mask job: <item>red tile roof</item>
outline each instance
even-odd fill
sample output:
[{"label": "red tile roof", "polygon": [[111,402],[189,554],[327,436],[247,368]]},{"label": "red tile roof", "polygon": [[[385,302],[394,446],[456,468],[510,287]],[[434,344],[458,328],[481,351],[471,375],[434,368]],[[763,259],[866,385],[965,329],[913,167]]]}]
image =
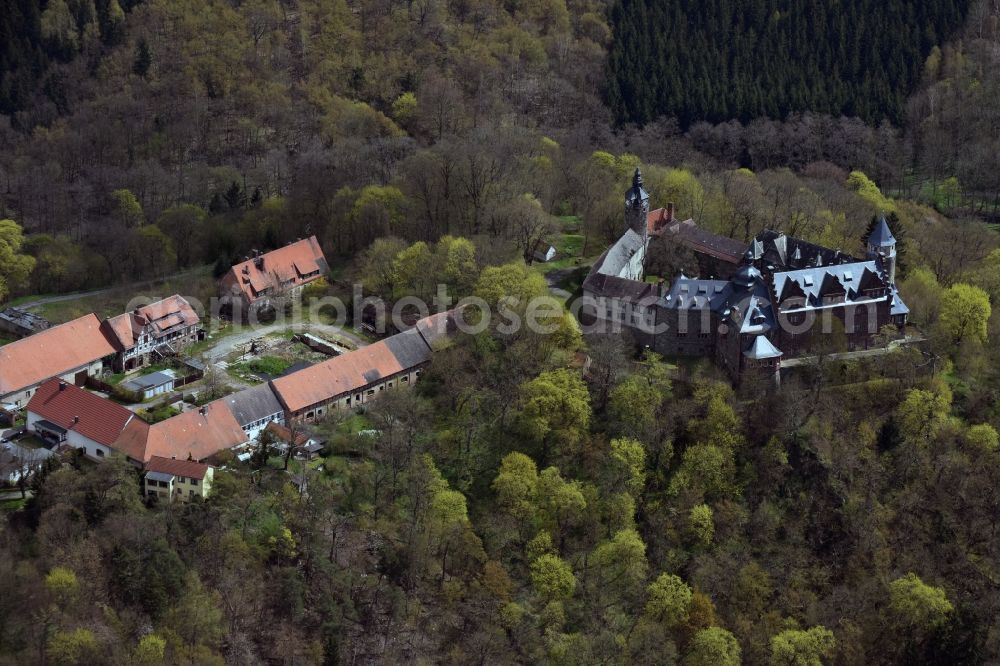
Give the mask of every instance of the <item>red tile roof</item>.
[{"label": "red tile roof", "polygon": [[243,443],[247,441],[247,436],[224,402],[220,400],[210,403],[203,408],[186,412],[150,426],[148,436],[142,456],[139,460],[147,461],[153,456],[183,459],[204,460],[215,454]]},{"label": "red tile roof", "polygon": [[[307,283],[319,278],[328,270],[328,265],[316,237],[312,236],[235,265],[222,279],[222,286],[227,293],[241,293],[250,303],[258,299],[262,291],[269,289],[273,295]],[[317,275],[307,276],[318,271]]]},{"label": "red tile roof", "polygon": [[381,341],[284,376],[272,380],[272,386],[287,410],[294,412],[329,401],[337,396],[361,389],[382,379],[399,373],[404,369],[385,341]]},{"label": "red tile roof", "polygon": [[115,353],[115,349],[102,332],[99,320],[93,313],[80,318],[45,330],[0,348],[0,396],[22,390],[48,379],[80,368]]},{"label": "red tile roof", "polygon": [[[265,430],[271,432],[280,442],[291,443],[292,433],[290,429],[276,422],[272,421],[266,426]],[[295,445],[300,446],[310,439],[309,434],[304,432],[300,432],[296,434],[296,440]]]},{"label": "red tile roof", "polygon": [[108,447],[114,446],[130,422],[134,420],[141,422],[135,414],[124,407],[70,384],[53,379],[42,384],[28,403],[26,410],[37,415],[43,419],[68,430],[72,430],[93,441]]},{"label": "red tile roof", "polygon": [[194,478],[199,480],[204,478],[210,466],[206,464],[193,461],[167,458],[159,456],[152,456],[146,464],[145,469],[147,472],[152,471],[182,477]]},{"label": "red tile roof", "polygon": [[107,337],[122,351],[133,347],[144,327],[151,326],[153,336],[159,336],[180,325],[186,327],[197,325],[201,320],[186,299],[179,295],[174,295],[167,298],[107,320],[101,325]]}]

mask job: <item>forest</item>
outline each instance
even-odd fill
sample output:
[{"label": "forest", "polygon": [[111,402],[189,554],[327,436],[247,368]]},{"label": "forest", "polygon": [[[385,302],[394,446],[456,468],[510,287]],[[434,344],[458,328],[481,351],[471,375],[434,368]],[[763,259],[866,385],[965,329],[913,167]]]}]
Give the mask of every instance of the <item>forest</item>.
[{"label": "forest", "polygon": [[[742,242],[768,227],[859,256],[873,216],[886,214],[901,245],[900,288],[925,343],[866,361],[837,361],[835,339],[814,365],[788,376],[780,393],[734,389],[712,364],[658,358],[617,337],[583,336],[564,311],[556,335],[509,332],[493,320],[480,335],[455,338],[412,389],[388,394],[364,415],[345,413],[320,426],[328,442],[322,465],[299,484],[261,455],[217,473],[213,495],[185,505],[144,503],[134,468],[120,460],[46,468],[32,480],[33,497],[15,510],[0,502],[0,664],[681,664],[685,666],[927,664],[989,664],[1000,660],[1000,494],[1000,236],[1000,9],[995,2],[775,3],[709,3],[584,0],[13,0],[0,27],[0,301],[119,285],[215,266],[216,274],[244,255],[316,233],[341,284],[354,280],[387,301],[432,294],[437,283],[490,302],[550,293],[540,268],[524,263],[538,240],[573,241],[565,288],[622,232],[622,195],[639,165],[655,207],[674,202],[681,217]],[[626,109],[615,72],[632,74],[649,66],[654,80],[627,94],[645,116]],[[743,38],[723,49],[711,29],[722,16]],[[843,83],[811,87],[815,73],[831,70]],[[671,35],[683,7],[692,27]],[[658,71],[661,55],[685,64]],[[374,437],[355,436],[359,418]]]},{"label": "forest", "polygon": [[921,79],[924,61],[934,47],[947,42],[962,25],[972,1],[848,0],[836,3],[825,0],[767,0],[704,2],[696,0],[621,0],[612,9],[613,43],[609,58],[609,104],[618,122],[646,123],[662,115],[676,117],[684,128],[697,121],[721,122],[736,118],[745,122],[760,117],[783,120],[793,113],[809,111],[835,116],[857,117],[875,126],[885,120],[899,126],[905,118],[905,100]]}]

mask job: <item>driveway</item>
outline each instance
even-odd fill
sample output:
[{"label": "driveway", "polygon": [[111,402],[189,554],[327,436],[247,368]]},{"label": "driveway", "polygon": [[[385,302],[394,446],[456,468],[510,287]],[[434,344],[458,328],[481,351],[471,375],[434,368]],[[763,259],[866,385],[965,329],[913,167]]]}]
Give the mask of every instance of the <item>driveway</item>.
[{"label": "driveway", "polygon": [[333,325],[308,323],[298,324],[278,323],[253,327],[243,327],[243,330],[225,336],[205,352],[206,359],[214,364],[235,351],[241,351],[255,339],[278,333],[282,333],[291,330],[304,333],[308,332],[328,335],[336,337],[341,337],[350,341],[358,348],[369,345],[366,340],[347,329]]}]

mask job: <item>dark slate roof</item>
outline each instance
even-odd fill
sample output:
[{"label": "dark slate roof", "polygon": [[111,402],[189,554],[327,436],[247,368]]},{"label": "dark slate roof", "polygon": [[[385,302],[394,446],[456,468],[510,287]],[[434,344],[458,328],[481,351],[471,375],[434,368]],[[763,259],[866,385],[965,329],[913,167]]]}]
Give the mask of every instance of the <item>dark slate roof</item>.
[{"label": "dark slate roof", "polygon": [[857,262],[858,259],[840,252],[798,239],[773,230],[765,230],[756,236],[751,246],[754,259],[774,266],[776,271],[788,271],[820,266],[826,266]]},{"label": "dark slate roof", "polygon": [[762,335],[757,335],[750,347],[744,352],[744,356],[753,360],[760,360],[779,357],[784,354],[774,346],[766,336]]},{"label": "dark slate roof", "polygon": [[806,295],[805,309],[810,309],[821,305],[821,292],[824,282],[830,288],[831,280],[838,282],[848,294],[848,300],[854,300],[860,287],[862,279],[867,271],[877,276],[879,272],[876,261],[869,261],[775,273],[773,277],[774,281],[774,293],[783,294],[788,281],[795,281]]},{"label": "dark slate roof", "polygon": [[431,360],[432,350],[418,330],[411,329],[402,333],[397,334],[385,339],[385,343],[402,368],[407,369],[416,367]]},{"label": "dark slate roof", "polygon": [[740,262],[747,249],[746,243],[713,233],[700,227],[692,220],[676,223],[667,228],[667,231],[675,235],[680,242],[694,251],[711,256],[726,262],[736,264]]},{"label": "dark slate roof", "polygon": [[892,294],[892,300],[891,304],[890,315],[900,315],[909,314],[910,310],[908,307],[899,295],[898,291],[894,290]]},{"label": "dark slate roof", "polygon": [[636,254],[644,249],[644,239],[632,229],[628,229],[602,256],[595,265],[593,270],[601,274],[622,277],[625,270],[629,263]]},{"label": "dark slate roof", "polygon": [[707,308],[715,312],[723,312],[732,293],[732,285],[728,281],[692,279],[682,275],[674,281],[669,292],[660,300],[660,306],[669,309],[703,309]]},{"label": "dark slate roof", "polygon": [[637,167],[633,176],[632,187],[626,193],[626,205],[634,207],[642,204],[641,203],[649,200],[649,195],[643,188],[643,183],[640,169]]},{"label": "dark slate roof", "polygon": [[876,226],[868,240],[868,244],[878,247],[886,247],[896,244],[896,239],[892,234],[885,217],[881,216]]},{"label": "dark slate roof", "polygon": [[283,411],[282,407],[269,383],[264,383],[235,393],[221,400],[229,409],[241,427]]},{"label": "dark slate roof", "polygon": [[166,371],[160,371],[134,378],[122,384],[122,386],[131,390],[144,390],[165,385],[173,382],[176,378],[172,372]]}]

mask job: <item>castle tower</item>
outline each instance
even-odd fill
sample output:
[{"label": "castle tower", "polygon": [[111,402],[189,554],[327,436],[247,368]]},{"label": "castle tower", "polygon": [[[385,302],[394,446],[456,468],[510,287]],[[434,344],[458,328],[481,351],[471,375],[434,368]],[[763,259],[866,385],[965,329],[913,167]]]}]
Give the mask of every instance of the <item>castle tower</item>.
[{"label": "castle tower", "polygon": [[626,226],[645,239],[647,235],[647,219],[649,211],[649,194],[642,188],[643,183],[640,169],[637,166],[633,178],[632,186],[627,192],[625,198],[625,216]]},{"label": "castle tower", "polygon": [[872,260],[881,258],[888,283],[894,286],[896,267],[896,240],[892,234],[885,217],[882,215],[867,241],[867,259]]}]

